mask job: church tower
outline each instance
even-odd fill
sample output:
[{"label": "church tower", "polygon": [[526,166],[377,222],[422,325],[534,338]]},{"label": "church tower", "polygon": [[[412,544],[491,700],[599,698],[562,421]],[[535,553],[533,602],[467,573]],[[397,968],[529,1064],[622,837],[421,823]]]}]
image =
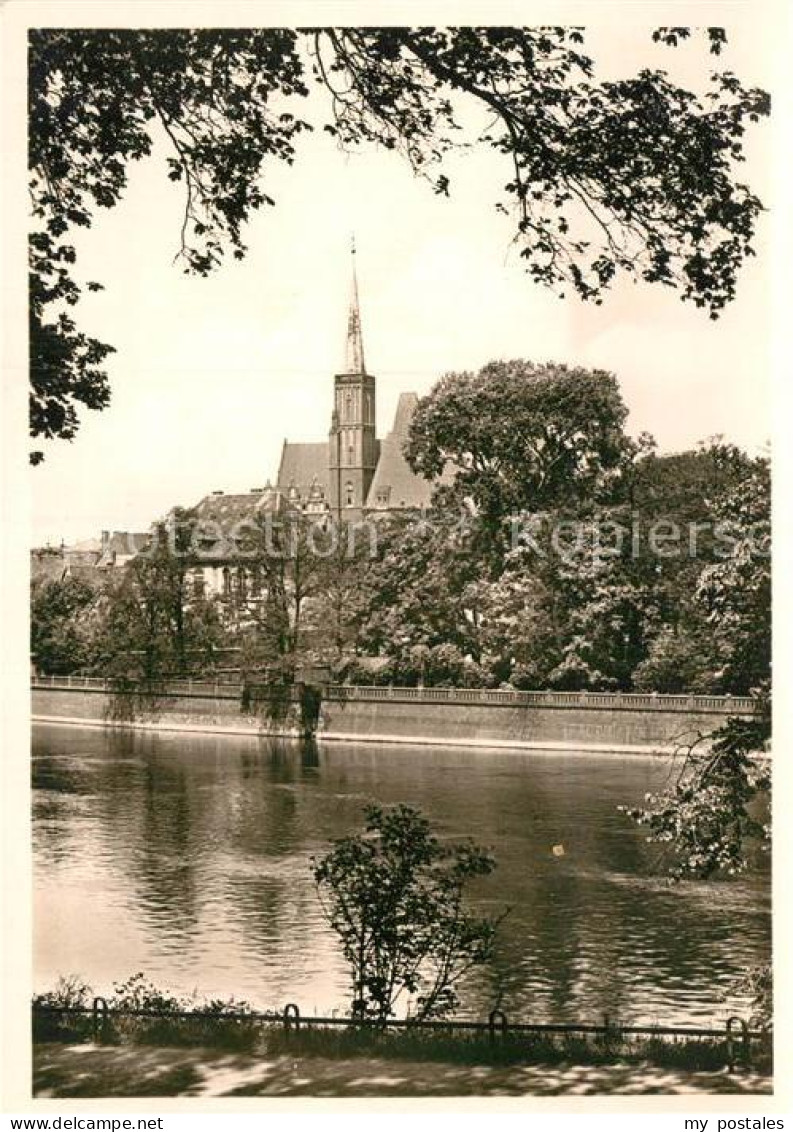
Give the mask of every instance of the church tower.
[{"label": "church tower", "polygon": [[375,378],[366,371],[362,334],[355,257],[355,244],[352,248],[352,287],[347,327],[344,369],[334,377],[334,398],[329,439],[330,505],[333,512],[342,517],[358,518],[365,505],[377,464],[378,448],[375,433]]}]

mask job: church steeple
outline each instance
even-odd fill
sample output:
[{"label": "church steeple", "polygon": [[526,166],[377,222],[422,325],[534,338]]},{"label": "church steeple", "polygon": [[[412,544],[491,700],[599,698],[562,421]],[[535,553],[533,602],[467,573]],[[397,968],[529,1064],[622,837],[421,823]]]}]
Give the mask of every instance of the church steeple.
[{"label": "church steeple", "polygon": [[352,275],[352,284],[347,329],[344,369],[345,374],[366,374],[363,345],[356,266],[356,252],[354,236],[351,241]]},{"label": "church steeple", "polygon": [[329,436],[330,507],[340,516],[344,514],[352,518],[363,513],[377,462],[379,449],[375,433],[375,377],[366,371],[363,347],[355,256],[355,245],[352,241],[352,289],[348,316],[344,368],[334,379],[334,397]]}]

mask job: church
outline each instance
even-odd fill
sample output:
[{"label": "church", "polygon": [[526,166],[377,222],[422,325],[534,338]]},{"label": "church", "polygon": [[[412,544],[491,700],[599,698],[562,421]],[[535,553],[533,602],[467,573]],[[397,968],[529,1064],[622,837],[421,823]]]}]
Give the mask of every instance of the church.
[{"label": "church", "polygon": [[419,398],[415,392],[401,392],[391,431],[380,440],[376,433],[376,378],[366,367],[355,258],[353,245],[351,291],[342,369],[334,375],[329,395],[329,428],[327,441],[301,442],[284,441],[275,481],[240,495],[214,490],[193,508],[204,535],[195,572],[196,581],[206,591],[228,595],[242,592],[249,584],[235,551],[234,532],[261,514],[294,511],[319,519],[323,517],[353,521],[390,512],[420,512],[429,509],[434,483],[412,472],[402,452]]},{"label": "church", "polygon": [[333,378],[333,395],[328,441],[303,443],[284,441],[276,482],[277,490],[283,494],[289,505],[311,513],[327,511],[338,517],[359,518],[368,512],[421,510],[429,507],[433,484],[412,472],[402,453],[418,398],[414,392],[405,392],[400,395],[392,430],[381,441],[376,434],[376,378],[366,368],[355,261],[355,250],[353,245],[352,284],[343,368]]}]

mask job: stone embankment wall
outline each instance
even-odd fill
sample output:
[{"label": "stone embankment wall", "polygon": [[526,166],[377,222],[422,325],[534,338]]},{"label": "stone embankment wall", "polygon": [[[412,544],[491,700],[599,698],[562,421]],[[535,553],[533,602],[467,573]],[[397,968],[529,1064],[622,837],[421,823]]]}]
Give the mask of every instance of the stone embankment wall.
[{"label": "stone embankment wall", "polygon": [[[480,690],[331,687],[324,689],[317,733],[318,739],[510,748],[531,750],[610,751],[626,753],[663,752],[723,724],[731,716],[750,716],[753,701],[740,697],[627,695],[604,693],[517,692]],[[33,719],[100,725],[132,725],[146,729],[253,734],[298,734],[293,716],[292,726],[273,727],[264,716],[242,712],[240,686],[186,681],[170,685],[165,696],[151,704],[139,704],[132,720],[116,719],[118,704],[101,680],[80,677],[58,678],[41,677],[34,680],[32,692]]]}]

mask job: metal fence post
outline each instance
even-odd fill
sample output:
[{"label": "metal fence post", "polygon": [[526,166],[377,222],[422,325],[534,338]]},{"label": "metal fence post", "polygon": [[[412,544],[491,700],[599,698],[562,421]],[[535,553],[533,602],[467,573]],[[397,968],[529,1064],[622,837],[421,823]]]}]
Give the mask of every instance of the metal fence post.
[{"label": "metal fence post", "polygon": [[291,1030],[293,1025],[296,1032],[300,1027],[300,1011],[298,1005],[294,1003],[289,1003],[284,1007],[283,1016],[283,1024],[287,1033]]},{"label": "metal fence post", "polygon": [[95,1043],[105,1036],[108,1017],[108,1005],[106,1000],[102,997],[94,997],[92,1005],[92,1035]]},{"label": "metal fence post", "polygon": [[749,1028],[746,1021],[734,1014],[732,1018],[727,1019],[727,1073],[735,1073],[735,1063],[738,1059],[735,1046],[735,1029],[740,1030],[741,1056],[744,1065],[749,1065]]},{"label": "metal fence post", "polygon": [[729,1073],[734,1073],[736,1061],[736,1046],[735,1033],[737,1027],[740,1031],[740,1038],[742,1058],[745,1064],[749,1064],[750,1037],[748,1025],[742,1017],[733,1016],[727,1019],[726,1028],[727,1068]]},{"label": "metal fence post", "polygon": [[505,1036],[508,1026],[507,1015],[499,1009],[495,1009],[489,1013],[488,1022],[489,1033],[491,1041],[495,1041],[496,1033],[498,1031]]}]

